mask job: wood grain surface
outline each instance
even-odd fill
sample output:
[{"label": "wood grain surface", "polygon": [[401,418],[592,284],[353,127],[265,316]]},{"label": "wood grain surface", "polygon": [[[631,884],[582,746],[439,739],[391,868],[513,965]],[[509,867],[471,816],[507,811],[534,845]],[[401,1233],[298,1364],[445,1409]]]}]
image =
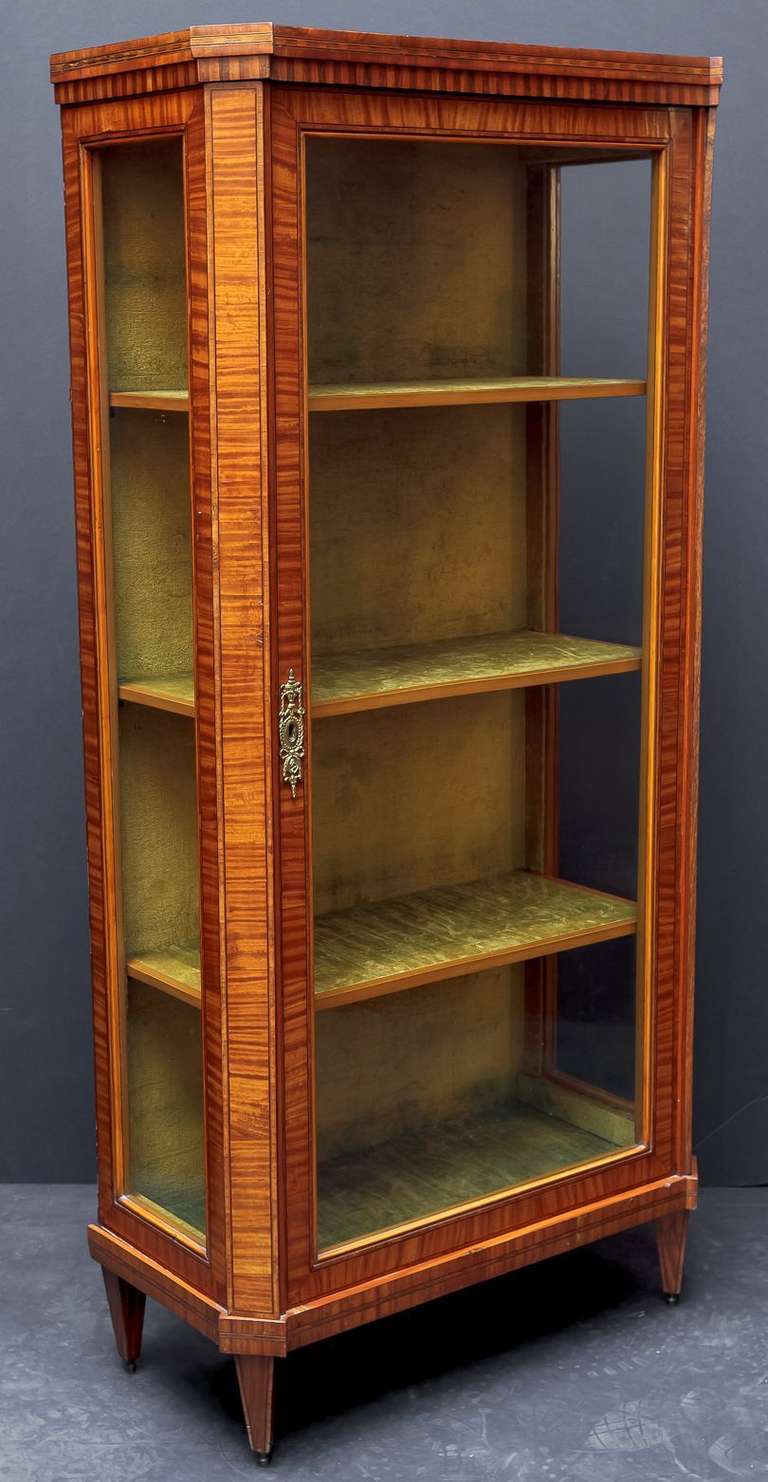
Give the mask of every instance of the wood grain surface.
[{"label": "wood grain surface", "polygon": [[[350,1254],[334,1263],[332,1274],[322,1265],[308,1277],[307,1229],[311,1227],[311,1104],[300,1089],[312,1043],[305,996],[311,938],[298,902],[310,868],[298,808],[292,815],[291,875],[296,905],[288,940],[284,935],[283,960],[292,962],[291,975],[283,977],[289,1074],[285,1092],[290,1108],[287,1159],[292,1172],[288,1188],[288,1256],[293,1299],[308,1300],[343,1283],[381,1279],[384,1273],[450,1250],[452,1242],[470,1241],[477,1232],[503,1228],[504,1221],[524,1221],[572,1208],[599,1189],[617,1191],[676,1167],[672,1137],[675,1102],[672,1080],[683,1073],[682,1065],[673,1069],[667,1037],[673,990],[671,982],[655,981],[649,1007],[654,1072],[653,1148],[618,1160],[608,1169],[575,1175],[560,1186],[543,1187],[536,1196],[516,1195],[487,1210],[433,1227],[428,1236],[407,1235],[377,1244],[358,1258]],[[446,137],[458,122],[450,100],[288,92],[273,101],[273,132],[275,239],[280,262],[276,349],[278,408],[277,460],[286,470],[284,509],[291,508],[291,529],[303,529],[302,507],[297,505],[292,459],[302,453],[296,430],[302,427],[300,387],[289,361],[302,326],[302,260],[299,230],[301,199],[301,139],[303,130],[371,129]],[[674,133],[685,125],[663,111],[555,107],[548,114],[548,125],[572,143],[671,152]],[[494,137],[502,127],[517,140],[537,134],[541,116],[536,105],[477,102],[463,104],[460,125],[465,137]],[[670,198],[670,219],[660,223],[656,251],[691,251],[690,220],[677,198]],[[292,647],[284,655],[309,682],[302,630],[307,617],[300,585],[290,581]],[[655,366],[654,396],[666,397],[667,377]],[[659,551],[664,550],[666,507],[658,506]],[[674,427],[676,412],[664,401],[664,427]],[[665,1045],[668,1058],[663,1072],[656,1058]],[[653,665],[662,654],[654,631]],[[651,935],[650,961],[658,964]],[[664,763],[655,751],[655,767]],[[654,680],[662,692],[664,678]]]},{"label": "wood grain surface", "polygon": [[92,1224],[88,1230],[89,1251],[95,1260],[166,1306],[217,1343],[223,1353],[284,1356],[290,1350],[458,1290],[478,1280],[488,1279],[637,1225],[696,1207],[696,1178],[673,1176],[597,1200],[585,1200],[581,1207],[536,1224],[507,1231],[440,1258],[429,1259],[383,1278],[375,1277],[351,1289],[335,1291],[272,1319],[234,1316],[180,1278],[171,1276],[155,1259],[101,1227]]},{"label": "wood grain surface", "polygon": [[201,976],[200,963],[201,957],[199,943],[171,944],[164,949],[143,952],[127,958],[126,967],[130,977],[160,989],[196,1007],[201,1007]]},{"label": "wood grain surface", "polygon": [[[159,1299],[233,1353],[269,1356],[644,1220],[670,1220],[662,1260],[681,1262],[683,1213],[695,1205],[696,1168],[690,1147],[703,402],[709,203],[718,61],[305,31],[289,27],[191,28],[165,37],[63,54],[51,66],[63,112],[71,357],[99,1149],[99,1225],[91,1230],[92,1253],[113,1275]],[[540,173],[533,188],[529,242],[553,216],[535,190],[550,191],[560,162],[650,155],[655,160],[654,330],[648,374],[651,588],[644,645],[648,779],[640,920],[646,1027],[644,1144],[600,1154],[562,1174],[318,1259],[315,1195],[312,855],[310,854],[312,728],[295,801],[277,781],[273,741],[278,689],[291,667],[312,696],[307,592],[309,378],[306,363],[303,160],[307,135],[512,142]],[[135,713],[193,704],[201,840],[201,1005],[205,1041],[206,1248],[174,1229],[150,1203],[124,1196],[119,873],[114,829],[114,731],[118,681],[110,651],[108,551],[103,538],[108,387],[99,320],[96,151],[104,143],[178,133],[185,139],[189,387],[112,389],[126,416],[189,410],[194,528],[194,665],[192,692],[180,674],[121,674]],[[547,470],[549,496],[530,510],[531,628],[556,628],[554,410],[528,412],[529,486]],[[543,800],[556,753],[556,714],[551,701],[529,707],[529,748],[547,757],[529,824],[540,859],[551,853],[557,812]],[[174,967],[156,961],[151,943],[142,988],[177,1013],[194,1013],[168,996]],[[194,963],[185,958],[176,982],[195,994]],[[540,330],[555,301],[542,277]],[[558,375],[550,348],[531,372]]]},{"label": "wood grain surface", "polygon": [[138,1360],[141,1350],[146,1298],[144,1293],[103,1267],[102,1269],[109,1309],[118,1353],[126,1365],[133,1368]]},{"label": "wood grain surface", "polygon": [[182,715],[194,716],[195,712],[194,683],[193,677],[190,673],[181,675],[176,674],[128,679],[121,679],[118,685],[118,696],[123,701],[160,709]]},{"label": "wood grain surface", "polygon": [[272,77],[277,82],[483,94],[537,96],[635,104],[715,105],[722,80],[722,58],[573,49],[315,29],[259,23],[192,27],[185,30],[106,46],[70,50],[51,57],[51,78],[60,104],[209,83]]},{"label": "wood grain surface", "polygon": [[[153,1220],[124,1201],[123,1072],[119,1033],[121,984],[118,895],[114,832],[113,709],[110,616],[104,535],[104,449],[106,445],[105,405],[102,390],[107,370],[99,321],[97,225],[93,162],[98,145],[131,136],[186,134],[188,158],[193,159],[202,115],[201,99],[189,93],[65,110],[62,118],[66,207],[72,385],[72,409],[77,541],[93,995],[95,1071],[99,1162],[99,1214],[103,1225],[133,1246],[152,1253],[173,1280],[193,1283],[202,1293],[215,1291],[222,1267],[159,1220]],[[188,250],[191,254],[194,223],[192,169],[188,171]],[[212,1109],[215,1101],[215,1076],[208,1075],[207,1097]],[[209,1238],[213,1239],[215,1223],[208,1220]]]},{"label": "wood grain surface", "polygon": [[551,377],[519,377],[506,379],[451,380],[402,383],[311,385],[309,389],[309,408],[313,413],[389,408],[501,404],[533,401],[572,400],[645,395],[645,382],[641,380]]},{"label": "wood grain surface", "polygon": [[225,1145],[228,1159],[230,1240],[229,1301],[234,1312],[272,1314],[280,1305],[276,1194],[276,1024],[274,990],[273,860],[271,778],[273,744],[270,653],[270,515],[269,504],[266,271],[264,160],[264,100],[260,90],[223,89],[207,94],[207,180],[209,207],[212,336],[211,352],[215,391],[213,458],[220,666],[218,763],[224,824],[220,859],[226,958],[226,1017],[228,1124]]},{"label": "wood grain surface", "polygon": [[110,407],[127,409],[140,409],[179,413],[186,413],[189,408],[189,393],[186,389],[138,390],[111,390],[109,397]]}]

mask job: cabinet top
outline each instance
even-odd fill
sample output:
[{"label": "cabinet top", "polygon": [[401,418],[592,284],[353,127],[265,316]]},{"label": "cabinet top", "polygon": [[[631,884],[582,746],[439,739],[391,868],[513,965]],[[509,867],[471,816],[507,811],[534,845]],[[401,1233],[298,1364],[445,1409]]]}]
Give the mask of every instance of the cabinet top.
[{"label": "cabinet top", "polygon": [[53,54],[50,75],[60,104],[167,90],[203,83],[264,79],[287,83],[336,85],[578,99],[624,103],[711,106],[717,103],[723,73],[722,58],[529,46],[507,43],[326,30],[263,23],[192,26],[181,31]]}]

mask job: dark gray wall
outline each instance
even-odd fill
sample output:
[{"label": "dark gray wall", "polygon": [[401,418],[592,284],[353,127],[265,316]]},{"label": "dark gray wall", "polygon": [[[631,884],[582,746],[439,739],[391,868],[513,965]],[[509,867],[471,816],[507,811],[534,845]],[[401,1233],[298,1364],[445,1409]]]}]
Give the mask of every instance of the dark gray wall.
[{"label": "dark gray wall", "polygon": [[[0,797],[0,943],[0,1179],[88,1180],[94,1168],[86,910],[69,429],[64,257],[58,125],[46,76],[48,52],[201,23],[242,18],[232,0],[181,4],[163,0],[28,0],[3,7],[4,75],[0,94],[3,183],[0,246],[3,519],[0,549]],[[700,907],[696,1081],[696,1135],[703,1176],[710,1183],[768,1183],[768,998],[764,984],[764,902],[768,893],[768,798],[763,769],[764,730],[768,724],[768,500],[768,416],[765,411],[766,271],[768,152],[765,63],[768,52],[768,9],[763,0],[521,0],[513,4],[394,0],[387,6],[338,0],[283,0],[276,12],[248,17],[300,24],[516,40],[521,42],[726,55],[727,83],[720,112],[713,225],[705,582]]]}]

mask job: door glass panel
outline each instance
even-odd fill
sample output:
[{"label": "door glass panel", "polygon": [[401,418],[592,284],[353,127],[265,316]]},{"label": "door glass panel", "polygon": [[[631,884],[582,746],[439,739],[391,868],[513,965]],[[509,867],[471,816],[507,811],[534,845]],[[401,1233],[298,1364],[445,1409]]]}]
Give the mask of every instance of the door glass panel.
[{"label": "door glass panel", "polygon": [[117,757],[116,831],[121,891],[120,928],[122,1061],[124,1113],[124,1188],[150,1215],[159,1213],[197,1243],[204,1239],[205,1214],[196,745],[193,680],[194,623],[187,397],[187,318],[182,141],[174,138],[111,146],[98,152],[95,167],[101,198],[104,276],[102,299],[106,368],[105,402],[109,400],[108,540],[112,610],[112,676],[117,719],[113,739]]},{"label": "door glass panel", "polygon": [[[323,1252],[618,1155],[638,1143],[636,948],[642,668],[642,444],[613,442],[614,500],[628,488],[626,456],[636,457],[640,503],[617,521],[606,495],[593,542],[596,564],[628,558],[624,581],[635,605],[627,621],[599,601],[572,604],[568,626],[558,626],[554,595],[558,400],[567,394],[569,418],[630,407],[643,428],[645,343],[630,366],[574,359],[563,384],[543,319],[553,194],[549,172],[517,148],[494,144],[315,138],[307,147],[307,273],[313,860],[318,1246]],[[579,455],[563,447],[568,584],[577,586],[582,521],[596,519]],[[576,707],[557,760],[557,713],[561,690]],[[611,773],[606,802],[589,779],[597,753]],[[610,760],[617,727],[628,739],[620,766]],[[559,845],[555,826],[560,792],[567,822]],[[593,250],[611,255],[616,243],[597,232]]]}]

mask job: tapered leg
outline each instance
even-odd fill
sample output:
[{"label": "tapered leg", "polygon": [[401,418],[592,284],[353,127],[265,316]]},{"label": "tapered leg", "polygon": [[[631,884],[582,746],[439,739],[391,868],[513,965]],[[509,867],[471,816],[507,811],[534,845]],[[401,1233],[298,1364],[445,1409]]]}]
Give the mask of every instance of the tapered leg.
[{"label": "tapered leg", "polygon": [[145,1294],[102,1266],[103,1275],[117,1349],[129,1372],[134,1372],[140,1355],[146,1299]]},{"label": "tapered leg", "polygon": [[271,1455],[273,1443],[273,1423],[274,1391],[273,1386],[274,1358],[264,1356],[238,1356],[235,1360],[249,1443],[259,1465],[267,1465]]},{"label": "tapered leg", "polygon": [[681,1211],[663,1217],[656,1221],[656,1228],[661,1276],[662,1290],[666,1301],[673,1305],[678,1303],[682,1282],[689,1216],[688,1211]]}]

